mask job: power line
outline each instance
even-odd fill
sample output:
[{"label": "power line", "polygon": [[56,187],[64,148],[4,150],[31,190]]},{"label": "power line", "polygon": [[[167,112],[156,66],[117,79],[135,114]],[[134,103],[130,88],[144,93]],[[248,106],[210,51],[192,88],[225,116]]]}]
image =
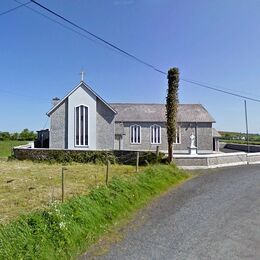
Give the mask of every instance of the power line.
[{"label": "power line", "polygon": [[68,23],[81,30],[90,35],[98,40],[115,49],[121,53],[135,60],[140,63],[149,67],[155,70],[156,71],[166,75],[166,73],[155,67],[151,64],[126,51],[117,46],[112,43],[111,43],[97,35],[93,33],[71,21],[59,14],[53,11],[39,3],[33,0],[30,1],[43,9],[56,16]]},{"label": "power line", "polygon": [[30,2],[29,0],[28,2],[21,4],[20,5],[10,9],[1,13],[0,12],[0,16],[7,14],[24,6],[28,5]]},{"label": "power line", "polygon": [[239,94],[241,94],[248,95],[253,97],[255,94],[248,92],[240,90],[238,90],[231,88],[227,88],[219,85],[207,83],[208,82],[203,82],[196,80],[194,80],[186,78],[186,80],[188,80],[196,83],[205,85],[215,88],[222,90],[230,91],[231,92],[235,92]]},{"label": "power line", "polygon": [[[23,4],[16,0],[13,0],[16,2],[21,4],[21,5],[13,9],[16,9],[23,6],[24,6],[29,9],[38,14],[58,24],[67,29],[72,31],[89,40],[102,45],[103,47],[111,47],[108,49],[117,51],[152,69],[161,74],[166,75],[168,74],[155,66],[132,54],[111,43],[97,35],[93,33],[71,21],[59,14],[53,11],[37,2],[33,0],[30,1],[35,4],[41,8],[52,14],[80,30],[81,30],[90,35],[96,39],[100,41],[99,42],[94,40],[95,39],[90,38],[76,30],[61,23],[43,14],[28,6],[26,5],[30,2]],[[260,102],[260,99],[253,98],[246,96],[237,94],[230,91],[228,91],[218,88],[215,86],[211,84],[211,86],[207,83],[202,83],[197,81],[180,78],[180,80],[205,88],[209,89],[226,94],[245,99],[257,102]],[[236,92],[240,92],[242,91],[231,90]],[[106,46],[103,45],[104,43]]]},{"label": "power line", "polygon": [[185,82],[186,82],[197,85],[201,87],[209,89],[223,93],[227,94],[241,98],[257,102],[260,102],[260,99],[253,98],[246,96],[237,94],[227,91],[223,90],[213,87],[203,84],[190,80],[187,80],[182,78],[181,80]]},{"label": "power line", "polygon": [[[59,25],[66,29],[71,31],[87,39],[88,40],[100,45],[104,47],[106,47],[108,46],[104,46],[102,43],[95,40],[76,30],[70,27],[69,27],[62,23],[42,13],[29,6],[25,6],[26,8],[39,15]],[[20,4],[22,3],[17,0],[12,0]],[[108,49],[112,50],[114,49],[110,48]]]},{"label": "power line", "polygon": [[[79,29],[90,35],[96,39],[100,41],[118,51],[123,54],[148,67],[154,70],[159,73],[164,74],[162,75],[166,75],[168,74],[155,66],[134,55],[111,43],[97,35],[71,21],[70,20],[55,12],[39,3],[34,0],[30,1],[35,4],[41,8],[52,14],[66,22]],[[226,94],[253,101],[258,102],[260,102],[260,99],[253,98],[242,95],[237,94],[230,91],[223,90],[213,86],[208,86],[210,85],[198,82],[197,82],[193,80],[184,79],[180,78],[182,81],[186,82],[205,88],[220,92]]]}]

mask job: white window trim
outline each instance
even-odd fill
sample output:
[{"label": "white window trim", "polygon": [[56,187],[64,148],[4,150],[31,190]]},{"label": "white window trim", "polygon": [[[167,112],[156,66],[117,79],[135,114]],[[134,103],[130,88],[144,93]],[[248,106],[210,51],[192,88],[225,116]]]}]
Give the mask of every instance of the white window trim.
[{"label": "white window trim", "polygon": [[[84,104],[81,104],[74,107],[74,147],[83,147],[88,148],[89,146],[89,128],[90,130],[89,126],[89,106],[88,106]],[[81,107],[81,106],[86,107],[88,108],[88,120],[87,118],[88,122],[88,145],[79,145],[81,144],[77,145],[76,142],[76,108]],[[83,130],[85,134],[85,124],[83,124]],[[81,129],[79,126],[79,139],[80,137]],[[85,143],[85,135],[83,135],[83,143]],[[85,109],[84,111],[84,116],[85,114]],[[79,119],[80,121],[80,116]],[[80,109],[79,110],[80,112]]]},{"label": "white window trim", "polygon": [[[142,141],[142,127],[140,125],[134,124],[132,126],[131,124],[129,129],[130,131],[130,136],[129,134],[130,140],[130,144],[137,145],[141,145]],[[137,126],[140,127],[140,143],[134,142],[131,141],[132,130],[131,132],[133,126]]]},{"label": "white window trim", "polygon": [[[150,126],[150,143],[153,144],[161,144],[162,143],[161,136],[161,126],[156,124],[154,124]],[[151,131],[153,127],[156,127],[154,126],[159,127],[159,132],[160,142],[152,142],[152,136]]]},{"label": "white window trim", "polygon": [[176,142],[177,140],[177,131],[176,134],[175,142],[173,144],[181,144],[181,127],[180,126],[176,127],[178,128],[179,134],[179,142]]}]

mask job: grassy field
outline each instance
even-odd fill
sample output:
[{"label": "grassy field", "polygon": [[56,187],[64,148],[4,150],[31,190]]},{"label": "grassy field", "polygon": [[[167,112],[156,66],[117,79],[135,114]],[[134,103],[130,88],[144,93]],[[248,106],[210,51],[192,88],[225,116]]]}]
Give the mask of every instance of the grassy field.
[{"label": "grassy field", "polygon": [[[246,146],[247,142],[248,141],[240,140],[229,140],[221,139],[220,142],[228,143],[241,144],[245,144]],[[249,141],[249,144],[252,145],[260,145],[260,141]]]},{"label": "grassy field", "polygon": [[[30,212],[35,209],[43,207],[56,200],[61,200],[61,173],[62,165],[58,164],[36,163],[28,161],[0,161],[0,223],[5,223],[19,215]],[[74,164],[66,166],[67,170],[65,172],[65,199],[66,199],[83,194],[87,194],[91,188],[101,185],[105,183],[105,171],[106,167],[101,165],[93,165]],[[131,166],[127,166],[111,165],[109,172],[109,180],[114,176],[130,176],[135,174],[135,167]],[[139,170],[143,170],[142,166]]]},{"label": "grassy field", "polygon": [[[133,174],[133,169],[126,166],[115,166],[114,172],[118,171],[121,176],[110,181],[107,187],[103,185],[94,189],[87,195],[82,195],[72,198],[64,203],[55,203],[47,208],[38,210],[9,223],[4,225],[0,225],[0,259],[75,259],[91,245],[97,241],[100,237],[108,232],[121,221],[129,217],[131,213],[147,204],[154,197],[160,195],[168,189],[182,182],[190,177],[186,172],[177,168],[173,165],[154,165],[142,170],[137,174]],[[102,169],[102,166],[88,166],[79,166],[78,170],[82,172],[85,169],[91,170]],[[54,175],[58,168],[54,168],[51,176]],[[25,165],[20,165],[19,168],[28,167]],[[85,180],[84,176],[80,178]],[[72,171],[72,167],[68,171]],[[33,175],[37,175],[36,171]]]},{"label": "grassy field", "polygon": [[7,157],[11,155],[11,151],[14,146],[18,146],[21,145],[26,144],[29,142],[27,141],[15,141],[9,140],[7,141],[0,141],[0,157]]}]

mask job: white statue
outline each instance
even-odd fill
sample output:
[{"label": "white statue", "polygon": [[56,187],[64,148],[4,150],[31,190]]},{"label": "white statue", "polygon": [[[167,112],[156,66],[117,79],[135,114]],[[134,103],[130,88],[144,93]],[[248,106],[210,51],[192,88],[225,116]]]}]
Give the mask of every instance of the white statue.
[{"label": "white statue", "polygon": [[193,133],[192,133],[190,137],[191,143],[190,147],[192,148],[196,148],[195,143],[195,137]]}]

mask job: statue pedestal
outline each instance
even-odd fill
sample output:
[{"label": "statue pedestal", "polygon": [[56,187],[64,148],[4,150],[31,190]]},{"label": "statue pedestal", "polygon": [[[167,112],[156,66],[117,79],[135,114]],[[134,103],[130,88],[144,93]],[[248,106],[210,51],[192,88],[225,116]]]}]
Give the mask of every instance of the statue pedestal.
[{"label": "statue pedestal", "polygon": [[189,154],[192,155],[197,155],[197,147],[193,146],[194,147],[188,147],[189,149]]}]

